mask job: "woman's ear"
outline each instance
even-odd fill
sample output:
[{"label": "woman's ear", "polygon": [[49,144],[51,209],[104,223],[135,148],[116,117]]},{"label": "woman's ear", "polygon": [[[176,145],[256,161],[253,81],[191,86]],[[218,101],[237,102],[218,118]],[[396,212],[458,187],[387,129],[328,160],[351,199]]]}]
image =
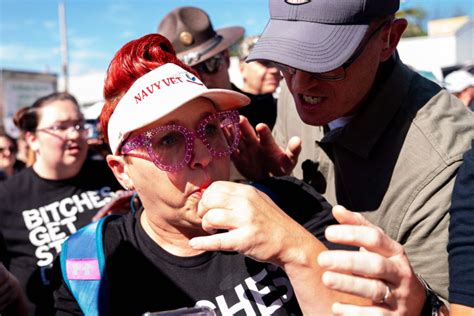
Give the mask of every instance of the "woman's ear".
[{"label": "woman's ear", "polygon": [[35,132],[26,132],[25,135],[25,140],[28,145],[29,148],[35,153],[37,153],[39,150],[40,146],[39,141],[37,137]]},{"label": "woman's ear", "polygon": [[113,155],[109,154],[106,158],[107,163],[110,168],[119,182],[125,189],[129,190],[133,190],[134,188],[132,179],[129,176],[127,170],[127,166],[124,160],[124,156]]}]

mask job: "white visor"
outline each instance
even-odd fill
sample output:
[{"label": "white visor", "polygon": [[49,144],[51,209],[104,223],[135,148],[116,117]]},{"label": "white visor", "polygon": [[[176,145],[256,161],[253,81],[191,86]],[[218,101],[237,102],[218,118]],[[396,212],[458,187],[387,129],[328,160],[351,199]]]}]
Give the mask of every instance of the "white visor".
[{"label": "white visor", "polygon": [[168,63],[153,70],[136,80],[117,105],[108,123],[108,135],[110,148],[113,154],[119,154],[118,150],[121,144],[128,136],[133,131],[149,124],[161,118],[182,106],[190,101],[199,97],[204,97],[210,99],[215,105],[218,111],[232,110],[246,105],[251,101],[248,97],[240,93],[231,90],[223,89],[209,89],[194,75],[175,64]]}]

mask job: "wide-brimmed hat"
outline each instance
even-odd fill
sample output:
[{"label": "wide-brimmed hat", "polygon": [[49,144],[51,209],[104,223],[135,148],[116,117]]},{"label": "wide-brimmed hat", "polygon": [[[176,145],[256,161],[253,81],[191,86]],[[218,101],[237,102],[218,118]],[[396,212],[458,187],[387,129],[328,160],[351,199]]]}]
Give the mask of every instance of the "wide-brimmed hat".
[{"label": "wide-brimmed hat", "polygon": [[179,7],[167,14],[160,23],[158,27],[157,32],[170,40],[179,58],[188,65],[192,66],[204,61],[228,48],[239,40],[244,35],[244,29],[238,26],[232,27],[228,27],[215,30],[214,29],[207,13],[199,8],[193,7]]},{"label": "wide-brimmed hat", "polygon": [[340,66],[349,59],[361,42],[373,18],[393,15],[398,9],[400,0],[270,0],[270,19],[264,31],[246,61],[261,60],[271,60],[309,72],[323,72],[332,70]]},{"label": "wide-brimmed hat", "polygon": [[247,105],[251,100],[243,94],[227,89],[208,89],[196,76],[175,64],[169,62],[147,73],[138,79],[134,83],[118,103],[110,118],[108,125],[108,135],[111,152],[117,154],[121,144],[131,132],[147,125],[176,110],[192,100],[200,97],[204,97],[212,101],[218,111],[232,110]]}]

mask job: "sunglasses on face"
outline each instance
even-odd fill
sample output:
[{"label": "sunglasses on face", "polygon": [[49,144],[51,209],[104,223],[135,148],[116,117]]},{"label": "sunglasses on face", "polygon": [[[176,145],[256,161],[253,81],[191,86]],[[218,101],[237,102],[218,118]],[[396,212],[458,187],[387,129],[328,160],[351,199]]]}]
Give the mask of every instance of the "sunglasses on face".
[{"label": "sunglasses on face", "polygon": [[15,153],[16,151],[14,147],[13,146],[10,146],[6,147],[0,147],[0,154],[4,154],[8,151],[10,153]]},{"label": "sunglasses on face", "polygon": [[191,67],[199,73],[210,74],[214,74],[218,72],[223,62],[223,54],[220,53],[196,65],[195,65]]},{"label": "sunglasses on face", "polygon": [[145,148],[151,161],[161,170],[171,172],[175,172],[184,168],[191,160],[194,148],[194,140],[198,137],[214,158],[220,158],[229,156],[236,150],[239,143],[240,136],[239,121],[239,115],[237,111],[226,111],[213,114],[206,117],[198,124],[198,128],[194,131],[177,124],[170,124],[161,126],[146,131],[125,141],[120,151],[124,155],[139,148]]}]

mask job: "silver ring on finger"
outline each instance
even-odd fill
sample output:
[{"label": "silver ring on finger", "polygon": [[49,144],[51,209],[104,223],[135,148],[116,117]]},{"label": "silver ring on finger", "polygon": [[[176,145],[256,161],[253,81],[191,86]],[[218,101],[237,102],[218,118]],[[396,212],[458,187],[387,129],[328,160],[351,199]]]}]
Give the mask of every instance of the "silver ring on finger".
[{"label": "silver ring on finger", "polygon": [[392,291],[390,287],[386,284],[385,283],[386,290],[384,295],[383,298],[379,301],[376,303],[383,304],[388,304],[388,303],[392,297]]}]

